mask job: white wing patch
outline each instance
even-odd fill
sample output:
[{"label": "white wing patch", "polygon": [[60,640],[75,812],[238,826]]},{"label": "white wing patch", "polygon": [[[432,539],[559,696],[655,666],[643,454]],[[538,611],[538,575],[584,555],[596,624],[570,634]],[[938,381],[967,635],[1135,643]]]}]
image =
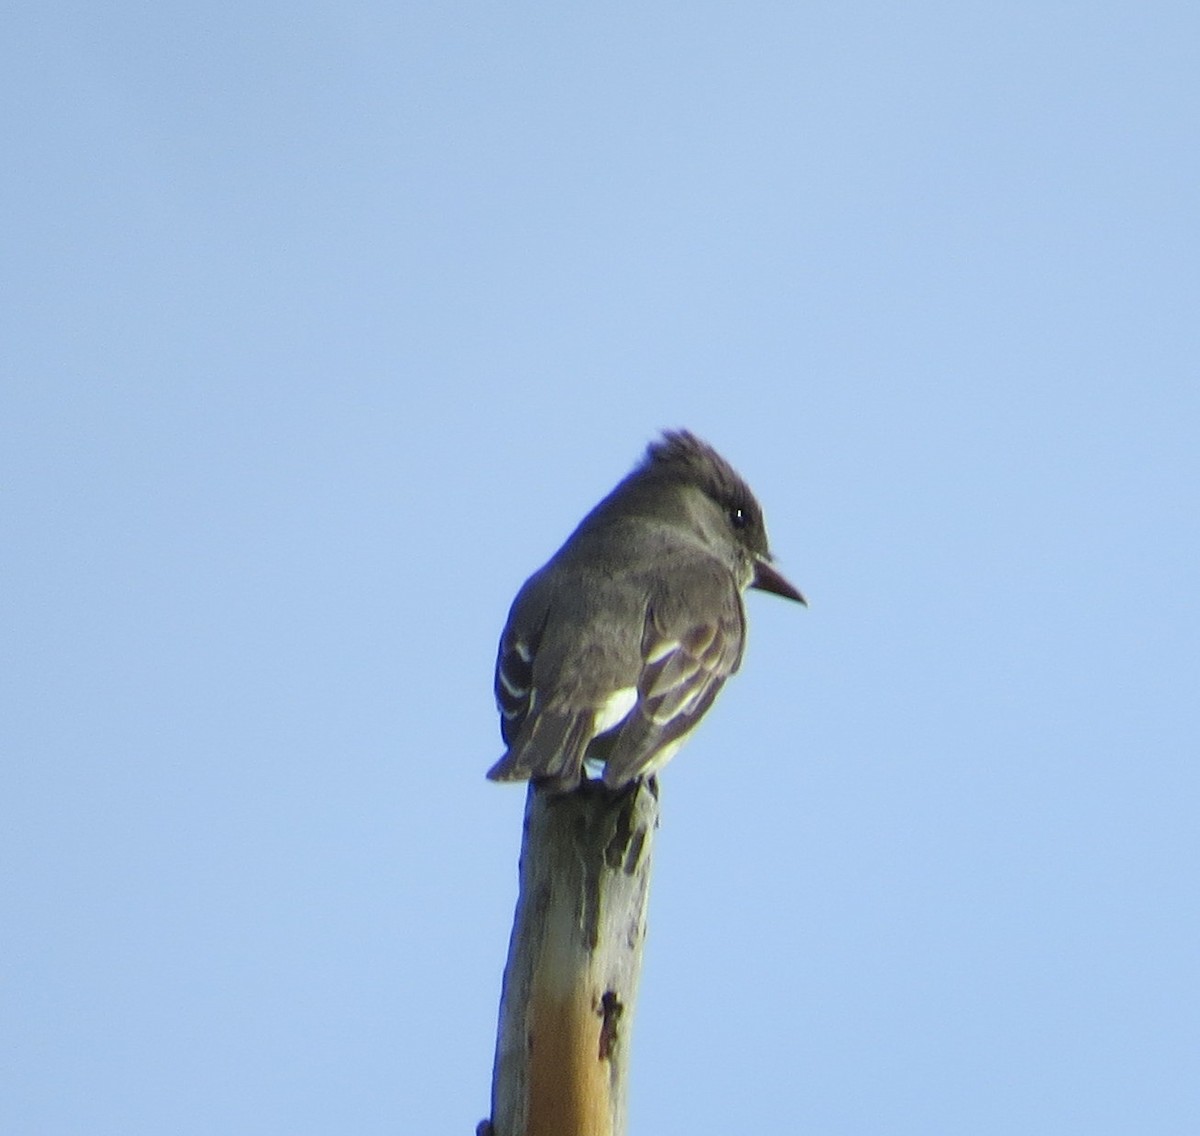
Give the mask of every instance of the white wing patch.
[{"label": "white wing patch", "polygon": [[614,691],[595,713],[592,730],[593,737],[604,733],[625,720],[637,701],[638,695],[637,688],[632,686]]},{"label": "white wing patch", "polygon": [[651,650],[645,658],[644,663],[647,665],[656,663],[680,647],[681,645],[678,640],[660,640]]},{"label": "white wing patch", "polygon": [[513,681],[503,667],[498,669],[497,677],[507,693],[516,699],[523,699],[528,693],[529,688]]}]

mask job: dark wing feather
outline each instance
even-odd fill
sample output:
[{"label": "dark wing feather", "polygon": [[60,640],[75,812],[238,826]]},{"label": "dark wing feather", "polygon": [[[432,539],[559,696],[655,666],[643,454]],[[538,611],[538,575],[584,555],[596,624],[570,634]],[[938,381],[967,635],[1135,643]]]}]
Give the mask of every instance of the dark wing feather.
[{"label": "dark wing feather", "polygon": [[501,733],[508,749],[486,774],[491,780],[512,781],[535,779],[557,792],[572,789],[579,781],[583,755],[591,736],[592,710],[570,712],[543,704],[533,681],[535,662],[550,609],[546,591],[535,575],[517,596],[500,641],[493,688],[501,717]]},{"label": "dark wing feather", "polygon": [[494,682],[495,699],[501,715],[501,733],[506,744],[511,744],[519,734],[533,702],[533,662],[536,646],[520,638],[509,625],[502,637],[497,659]]},{"label": "dark wing feather", "polygon": [[[694,605],[691,614],[675,604],[652,605],[647,614],[642,645],[643,667],[638,683],[638,700],[613,741],[606,760],[604,779],[611,788],[618,788],[637,778],[656,762],[663,750],[679,742],[701,719],[727,679],[740,665],[744,638],[744,612],[736,586],[731,578],[697,593],[709,602]],[[694,611],[703,606],[708,617],[700,619]]]}]

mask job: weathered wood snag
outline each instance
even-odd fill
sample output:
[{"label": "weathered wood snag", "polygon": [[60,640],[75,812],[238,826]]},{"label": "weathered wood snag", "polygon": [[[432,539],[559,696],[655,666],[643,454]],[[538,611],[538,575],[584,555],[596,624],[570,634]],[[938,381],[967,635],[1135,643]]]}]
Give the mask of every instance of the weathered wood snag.
[{"label": "weathered wood snag", "polygon": [[477,1130],[486,1136],[623,1136],[625,1125],[629,1040],[641,963],[654,833],[658,822],[658,787],[653,777],[615,792],[588,780],[570,793],[553,795],[531,785],[527,796],[520,866],[520,890],[503,982],[492,1090],[492,1115]]}]

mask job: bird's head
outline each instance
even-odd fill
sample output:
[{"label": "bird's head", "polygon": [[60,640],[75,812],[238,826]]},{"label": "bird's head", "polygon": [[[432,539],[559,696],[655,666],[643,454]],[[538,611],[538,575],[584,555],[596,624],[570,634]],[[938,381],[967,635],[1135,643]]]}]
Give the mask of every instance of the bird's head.
[{"label": "bird's head", "polygon": [[644,464],[638,471],[649,482],[672,488],[677,506],[682,506],[685,521],[709,550],[728,562],[740,586],[764,590],[804,604],[804,596],[773,567],[762,509],[749,487],[736,471],[711,447],[687,431],[669,431],[648,447]]}]

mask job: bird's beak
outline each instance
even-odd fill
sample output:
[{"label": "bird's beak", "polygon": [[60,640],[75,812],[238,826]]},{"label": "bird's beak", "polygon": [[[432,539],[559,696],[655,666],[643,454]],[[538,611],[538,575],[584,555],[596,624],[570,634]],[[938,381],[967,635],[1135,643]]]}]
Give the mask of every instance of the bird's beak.
[{"label": "bird's beak", "polygon": [[807,602],[801,592],[790,583],[764,558],[758,558],[755,563],[755,572],[750,587],[772,593],[799,602],[807,607]]}]

